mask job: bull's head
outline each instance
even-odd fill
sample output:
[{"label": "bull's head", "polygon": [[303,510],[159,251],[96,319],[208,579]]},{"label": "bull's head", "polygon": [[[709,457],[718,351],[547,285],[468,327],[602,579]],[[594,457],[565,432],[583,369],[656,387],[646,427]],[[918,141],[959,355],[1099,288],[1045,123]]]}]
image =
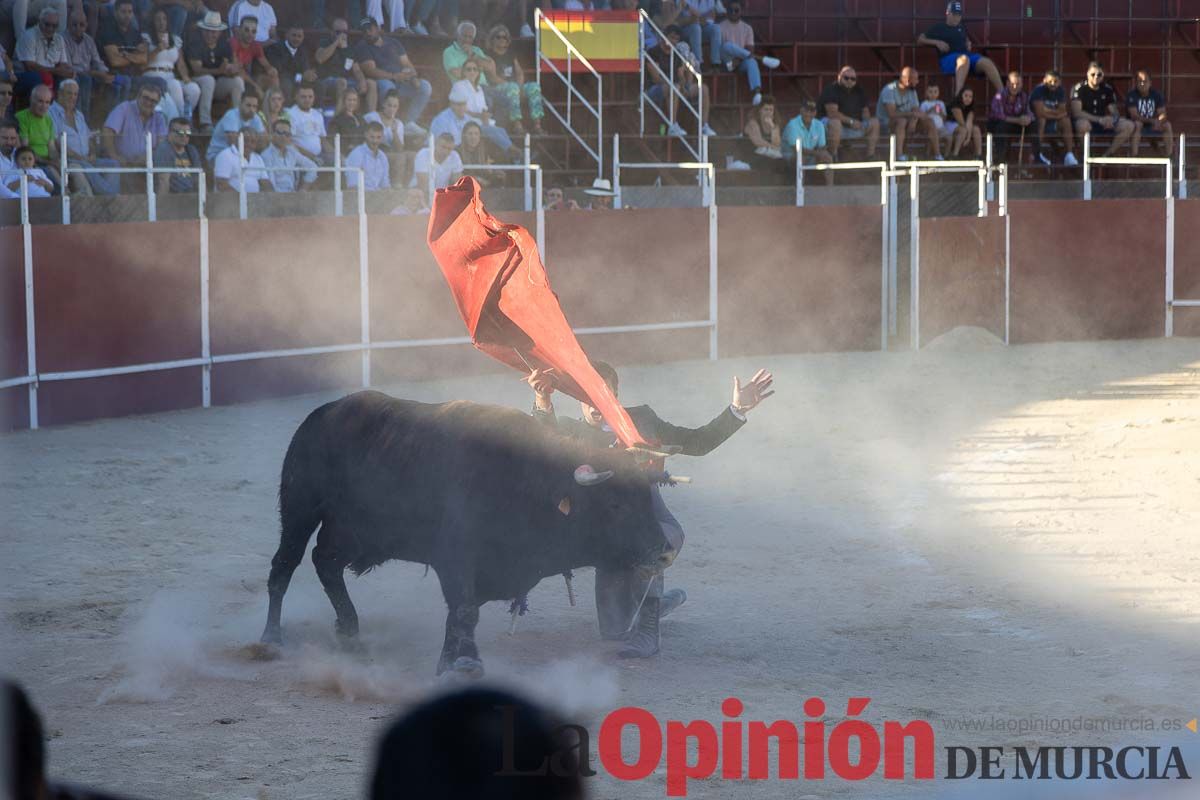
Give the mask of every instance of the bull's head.
[{"label": "bull's head", "polygon": [[574,472],[575,489],[559,503],[559,512],[570,519],[570,527],[589,543],[595,563],[626,568],[633,566],[652,572],[662,571],[674,560],[683,534],[657,495],[656,476],[638,468],[627,456],[614,452],[596,455],[602,463],[581,465]]}]

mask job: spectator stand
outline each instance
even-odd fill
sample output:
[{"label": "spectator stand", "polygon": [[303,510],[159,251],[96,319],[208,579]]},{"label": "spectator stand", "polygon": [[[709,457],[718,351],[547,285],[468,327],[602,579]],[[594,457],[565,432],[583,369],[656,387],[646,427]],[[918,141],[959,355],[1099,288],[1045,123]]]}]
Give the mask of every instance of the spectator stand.
[{"label": "spectator stand", "polygon": [[[889,332],[893,332],[896,325],[894,312],[890,311],[890,299],[894,294],[891,288],[895,280],[896,259],[893,253],[894,249],[895,233],[892,223],[892,201],[896,176],[904,173],[898,172],[886,162],[843,162],[804,165],[803,160],[803,143],[798,137],[795,144],[796,166],[796,206],[800,208],[805,206],[804,172],[815,172],[838,171],[870,171],[879,170],[880,179],[881,242],[880,351],[887,351]],[[891,145],[894,151],[895,139],[893,135]]]},{"label": "spectator stand", "polygon": [[[601,74],[568,39],[556,25],[538,7],[535,11],[535,45],[537,84],[541,89],[543,72],[551,71],[566,88],[565,116],[543,90],[543,106],[553,114],[566,131],[596,162],[598,176],[603,174],[603,80]],[[565,75],[544,52],[542,44],[543,31],[550,32],[566,49],[566,64]],[[575,62],[580,63],[596,80],[596,102],[594,106],[575,85],[573,66]],[[595,126],[596,142],[594,148],[585,140],[586,131],[581,133],[574,122],[574,111],[575,99],[587,111]]]},{"label": "spectator stand", "polygon": [[696,171],[703,196],[703,204],[708,212],[708,243],[709,313],[708,319],[702,320],[631,325],[598,329],[582,329],[577,333],[614,333],[677,330],[703,328],[709,330],[709,360],[716,360],[718,356],[718,226],[714,164],[705,161],[668,163],[658,162],[622,162],[620,156],[620,144],[619,135],[614,135],[613,146],[613,172],[614,210],[622,209],[622,197],[621,170],[651,170],[674,169]]},{"label": "spectator stand", "polygon": [[703,117],[703,76],[683,57],[679,56],[679,64],[687,68],[697,82],[697,101],[695,106],[675,84],[675,75],[677,50],[664,33],[650,18],[643,8],[639,12],[639,96],[638,100],[639,132],[642,137],[646,136],[646,106],[648,105],[668,127],[676,126],[677,122],[676,113],[678,105],[674,102],[669,102],[666,112],[650,98],[646,81],[646,65],[653,62],[646,49],[646,25],[652,30],[660,43],[668,47],[670,51],[670,75],[667,83],[673,96],[694,115],[697,141],[694,147],[685,135],[677,137],[696,161],[707,161],[707,146],[702,124]]}]

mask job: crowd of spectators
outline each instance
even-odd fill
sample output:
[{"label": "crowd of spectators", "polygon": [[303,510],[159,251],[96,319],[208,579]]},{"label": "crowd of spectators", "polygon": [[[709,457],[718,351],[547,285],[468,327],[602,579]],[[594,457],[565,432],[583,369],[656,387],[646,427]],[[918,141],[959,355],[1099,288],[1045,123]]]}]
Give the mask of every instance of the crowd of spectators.
[{"label": "crowd of spectators", "polygon": [[[756,107],[743,131],[757,161],[746,159],[746,167],[761,165],[761,158],[775,158],[794,166],[796,141],[800,142],[806,163],[817,164],[843,160],[876,160],[880,137],[895,137],[897,160],[908,161],[915,146],[924,150],[920,156],[934,160],[984,157],[984,132],[994,137],[993,161],[1035,160],[1046,166],[1059,162],[1068,167],[1078,166],[1077,147],[1088,133],[1105,157],[1127,151],[1132,156],[1140,155],[1142,138],[1152,141],[1163,158],[1174,156],[1174,136],[1163,95],[1155,89],[1149,70],[1137,70],[1131,91],[1122,100],[1097,61],[1089,63],[1084,78],[1067,91],[1057,70],[1047,70],[1036,87],[1027,92],[1023,75],[1013,70],[1003,79],[992,61],[976,52],[964,22],[962,2],[949,2],[945,19],[919,35],[918,44],[935,48],[941,73],[950,79],[948,100],[942,96],[942,86],[933,80],[924,87],[924,101],[919,96],[920,75],[913,66],[905,66],[895,79],[883,86],[872,110],[867,93],[859,86],[855,66],[846,64],[823,89],[816,103],[802,101],[799,114],[782,126],[782,155],[772,135],[777,126],[772,102],[769,114]],[[986,79],[994,90],[986,104],[976,104],[975,88],[966,81],[973,74]],[[866,146],[852,153],[846,145],[861,142]]]},{"label": "crowd of spectators", "polygon": [[[522,158],[513,136],[542,133],[545,113],[540,92],[513,47],[514,36],[529,37],[534,1],[504,0],[412,0],[313,0],[290,2],[250,0],[54,0],[41,3],[33,17],[19,0],[0,4],[14,32],[6,42],[0,19],[0,120],[12,125],[16,140],[9,145],[7,127],[0,140],[0,196],[11,197],[25,171],[32,196],[62,192],[60,144],[65,136],[70,167],[85,170],[153,165],[207,170],[214,189],[289,192],[331,186],[333,178],[319,169],[339,160],[362,171],[365,190],[445,185],[471,166],[485,167]],[[444,76],[420,75],[399,36],[435,36],[449,31],[454,36],[443,52]],[[145,178],[70,170],[67,191],[102,195],[145,190]],[[159,191],[196,192],[196,174],[156,178]],[[505,174],[494,169],[480,172],[488,183],[503,183]],[[484,47],[479,46],[477,21],[487,27]],[[347,173],[344,185],[354,189],[358,178]]]},{"label": "crowd of spectators", "polygon": [[[16,126],[16,143],[0,129],[0,196],[10,196],[26,170],[35,194],[64,190],[57,168],[64,135],[69,161],[82,169],[163,165],[208,169],[215,189],[288,192],[331,186],[327,168],[338,160],[363,171],[365,189],[440,188],[467,170],[488,186],[504,185],[508,176],[496,166],[521,160],[516,136],[544,133],[545,106],[538,85],[514,48],[514,38],[528,36],[533,7],[645,9],[657,27],[647,27],[647,98],[669,119],[660,132],[681,137],[690,118],[705,136],[718,135],[711,122],[715,84],[706,75],[729,73],[744,79],[749,99],[737,145],[726,167],[787,175],[794,170],[798,142],[809,166],[880,157],[880,143],[894,136],[898,160],[982,157],[984,132],[993,135],[996,160],[1016,158],[1075,167],[1081,139],[1090,134],[1105,155],[1140,152],[1143,138],[1170,158],[1175,146],[1165,100],[1142,69],[1123,100],[1095,62],[1070,90],[1053,70],[1028,92],[1024,75],[1014,72],[1003,78],[993,61],[976,51],[960,2],[948,2],[944,19],[920,34],[916,43],[934,50],[942,77],[921,85],[917,68],[907,65],[871,99],[859,82],[855,64],[846,64],[815,97],[802,99],[789,120],[763,88],[763,71],[778,68],[781,61],[759,49],[742,0],[309,0],[286,3],[254,0],[46,0],[31,19],[21,2],[10,3],[14,36],[7,49],[0,39],[0,118]],[[101,195],[144,189],[145,179],[71,171],[67,191]],[[421,74],[405,47],[406,36],[447,35],[438,74]],[[173,192],[194,191],[193,178],[157,182]],[[978,97],[974,77],[986,80],[990,95]]]}]

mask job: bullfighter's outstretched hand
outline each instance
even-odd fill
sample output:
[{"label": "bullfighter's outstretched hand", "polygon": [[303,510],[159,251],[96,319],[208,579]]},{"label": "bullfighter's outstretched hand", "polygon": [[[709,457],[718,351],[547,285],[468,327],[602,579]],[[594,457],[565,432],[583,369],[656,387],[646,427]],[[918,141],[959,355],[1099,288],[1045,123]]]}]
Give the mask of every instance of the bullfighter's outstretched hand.
[{"label": "bullfighter's outstretched hand", "polygon": [[770,389],[773,382],[773,375],[765,370],[760,368],[753,376],[747,384],[743,386],[736,375],[733,380],[733,393],[732,408],[740,414],[744,414],[757,406],[768,397],[774,394],[774,390]]}]

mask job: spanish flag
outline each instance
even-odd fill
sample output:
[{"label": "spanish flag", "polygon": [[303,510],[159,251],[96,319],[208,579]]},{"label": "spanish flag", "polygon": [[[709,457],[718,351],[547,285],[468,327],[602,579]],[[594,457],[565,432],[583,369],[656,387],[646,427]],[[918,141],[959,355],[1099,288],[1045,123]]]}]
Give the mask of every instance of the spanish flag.
[{"label": "spanish flag", "polygon": [[[600,72],[638,72],[640,67],[639,24],[637,11],[548,11],[540,21],[540,45],[543,53],[558,70],[566,70],[567,48],[550,27],[550,23]],[[575,63],[571,69],[586,69]]]}]

